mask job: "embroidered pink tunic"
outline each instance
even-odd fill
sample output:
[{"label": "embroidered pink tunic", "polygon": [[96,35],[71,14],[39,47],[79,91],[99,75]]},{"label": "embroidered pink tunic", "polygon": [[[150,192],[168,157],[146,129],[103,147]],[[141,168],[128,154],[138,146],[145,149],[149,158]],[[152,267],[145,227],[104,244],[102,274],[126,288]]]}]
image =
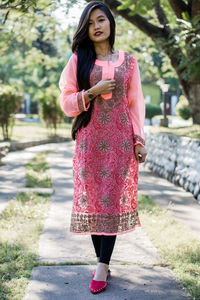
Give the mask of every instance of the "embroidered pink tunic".
[{"label": "embroidered pink tunic", "polygon": [[[118,51],[118,61],[113,62],[102,61],[97,59],[91,74],[90,79],[91,87],[104,78],[114,78],[116,81],[116,87],[111,94],[99,96],[95,99],[90,122],[87,126],[78,131],[76,139],[75,152],[73,158],[74,190],[73,202],[70,231],[71,234],[98,234],[111,235],[122,234],[134,230],[136,226],[141,226],[137,210],[138,166],[134,152],[134,145],[139,143],[144,145],[144,133],[143,129],[145,113],[145,106],[141,87],[140,74],[136,58],[134,56],[122,51]],[[77,55],[73,54],[68,63],[62,72],[59,84],[61,90],[60,103],[63,110],[67,116],[72,117],[79,115],[83,111],[87,111],[90,105],[86,107],[84,99],[84,91],[78,91],[76,75],[77,61]]]}]

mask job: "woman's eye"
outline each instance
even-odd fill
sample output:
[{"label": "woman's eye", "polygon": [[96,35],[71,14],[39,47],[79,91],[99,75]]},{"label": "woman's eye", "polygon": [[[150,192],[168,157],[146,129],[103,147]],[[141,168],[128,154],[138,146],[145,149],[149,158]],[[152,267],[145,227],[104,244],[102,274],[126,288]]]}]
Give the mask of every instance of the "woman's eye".
[{"label": "woman's eye", "polygon": [[103,19],[98,20],[101,22],[105,20]]}]

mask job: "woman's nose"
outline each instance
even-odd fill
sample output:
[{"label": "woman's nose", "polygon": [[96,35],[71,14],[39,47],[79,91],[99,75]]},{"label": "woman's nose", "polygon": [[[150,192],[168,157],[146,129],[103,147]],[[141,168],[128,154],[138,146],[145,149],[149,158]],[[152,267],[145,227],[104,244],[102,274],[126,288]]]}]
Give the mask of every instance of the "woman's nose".
[{"label": "woman's nose", "polygon": [[95,29],[98,29],[99,27],[99,22],[95,22]]}]

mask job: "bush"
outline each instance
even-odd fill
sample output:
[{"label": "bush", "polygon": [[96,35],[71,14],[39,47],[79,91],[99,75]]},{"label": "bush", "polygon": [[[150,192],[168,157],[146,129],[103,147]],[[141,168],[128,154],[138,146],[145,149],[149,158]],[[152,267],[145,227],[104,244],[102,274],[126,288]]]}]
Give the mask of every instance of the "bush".
[{"label": "bush", "polygon": [[44,122],[47,128],[53,128],[54,130],[55,135],[58,124],[62,123],[65,119],[65,115],[61,109],[59,101],[59,91],[56,86],[53,85],[47,88],[46,88],[44,93],[40,94],[39,98],[40,106],[40,114],[41,118]]},{"label": "bush", "polygon": [[186,98],[186,97],[182,95],[179,97],[179,101],[176,106],[175,109],[176,114],[180,117],[185,120],[188,120],[191,116],[189,103]]},{"label": "bush", "polygon": [[2,132],[4,140],[9,140],[11,136],[15,120],[14,115],[19,109],[21,105],[22,99],[22,95],[13,87],[4,85],[0,85],[0,125],[2,129]]},{"label": "bush", "polygon": [[155,105],[150,104],[146,104],[146,118],[150,120],[150,124],[152,125],[152,118],[157,115],[161,115],[162,113],[162,111],[160,107]]}]

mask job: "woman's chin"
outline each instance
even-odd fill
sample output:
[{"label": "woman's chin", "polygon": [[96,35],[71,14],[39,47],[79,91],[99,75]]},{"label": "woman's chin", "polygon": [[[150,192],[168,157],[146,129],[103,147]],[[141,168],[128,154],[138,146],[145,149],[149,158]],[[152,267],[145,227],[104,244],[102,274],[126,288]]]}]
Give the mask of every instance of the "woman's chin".
[{"label": "woman's chin", "polygon": [[95,43],[99,43],[106,42],[109,40],[108,38],[99,36],[99,37],[94,38],[91,40]]}]

